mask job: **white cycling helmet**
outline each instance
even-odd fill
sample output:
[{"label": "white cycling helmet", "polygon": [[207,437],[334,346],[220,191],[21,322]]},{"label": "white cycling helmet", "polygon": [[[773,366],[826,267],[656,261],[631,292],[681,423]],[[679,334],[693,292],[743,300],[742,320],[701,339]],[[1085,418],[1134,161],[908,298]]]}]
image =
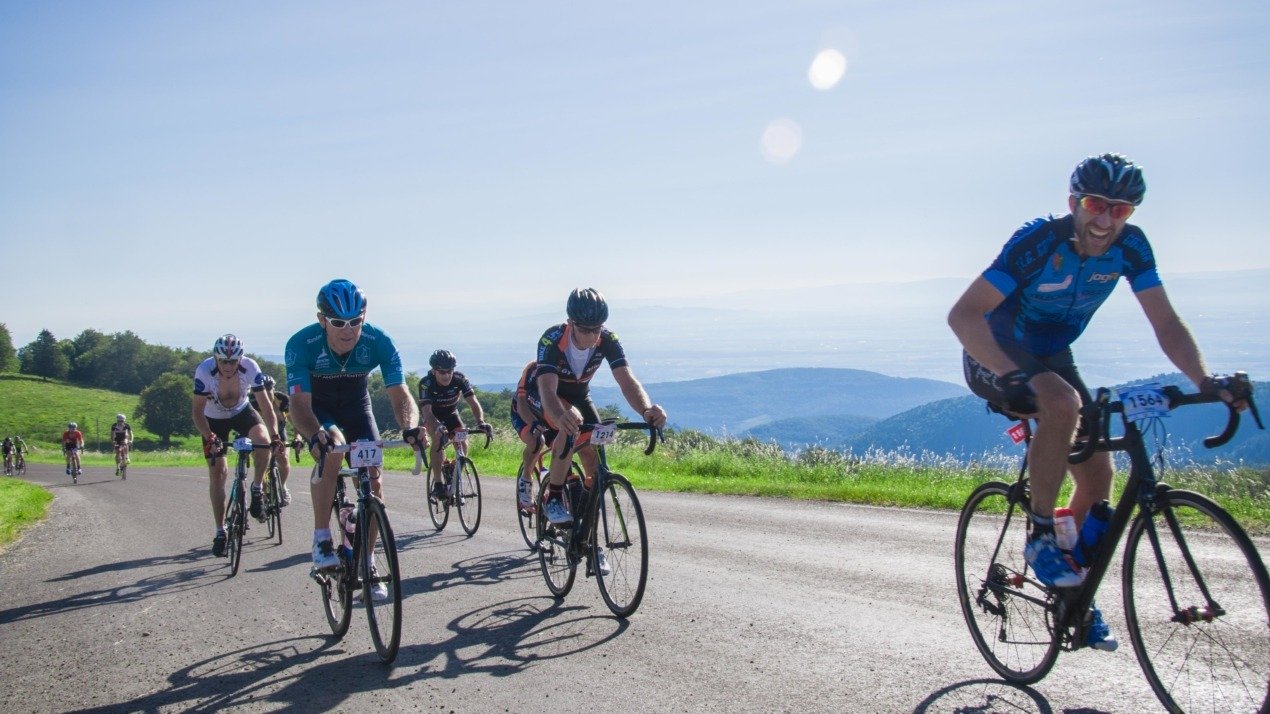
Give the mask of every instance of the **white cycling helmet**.
[{"label": "white cycling helmet", "polygon": [[77,428],[77,424],[74,422],[69,422],[67,426],[69,427],[67,428],[73,430]]},{"label": "white cycling helmet", "polygon": [[125,415],[121,413],[116,415],[116,420],[119,421],[125,421],[126,419]]}]

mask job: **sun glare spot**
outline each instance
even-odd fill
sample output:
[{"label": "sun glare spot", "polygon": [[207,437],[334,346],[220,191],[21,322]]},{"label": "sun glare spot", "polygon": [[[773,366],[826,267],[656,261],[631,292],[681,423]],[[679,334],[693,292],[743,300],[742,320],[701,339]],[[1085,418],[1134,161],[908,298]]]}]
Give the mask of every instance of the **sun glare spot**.
[{"label": "sun glare spot", "polygon": [[802,139],[802,128],[792,120],[787,118],[781,118],[770,122],[766,127],[763,133],[761,142],[763,157],[771,163],[782,164],[789,162],[797,153],[801,147]]},{"label": "sun glare spot", "polygon": [[843,77],[846,69],[846,57],[836,49],[826,49],[819,52],[812,61],[808,71],[808,77],[811,84],[816,90],[828,90],[835,86]]}]

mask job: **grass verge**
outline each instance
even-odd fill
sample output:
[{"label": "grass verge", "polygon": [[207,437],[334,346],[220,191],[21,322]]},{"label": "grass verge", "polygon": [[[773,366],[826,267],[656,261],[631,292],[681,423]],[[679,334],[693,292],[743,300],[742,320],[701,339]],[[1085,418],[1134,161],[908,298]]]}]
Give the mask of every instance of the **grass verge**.
[{"label": "grass verge", "polygon": [[43,519],[53,496],[47,489],[13,478],[2,478],[0,482],[0,549],[14,541],[22,530]]}]

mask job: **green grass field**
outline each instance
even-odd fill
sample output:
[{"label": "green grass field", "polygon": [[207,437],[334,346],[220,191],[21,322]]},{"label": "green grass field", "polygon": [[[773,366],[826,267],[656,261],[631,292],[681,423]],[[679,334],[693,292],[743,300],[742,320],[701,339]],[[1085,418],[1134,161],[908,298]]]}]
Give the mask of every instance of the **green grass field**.
[{"label": "green grass field", "polygon": [[51,493],[45,489],[13,478],[0,478],[0,549],[13,541],[22,530],[43,518],[53,497]]}]

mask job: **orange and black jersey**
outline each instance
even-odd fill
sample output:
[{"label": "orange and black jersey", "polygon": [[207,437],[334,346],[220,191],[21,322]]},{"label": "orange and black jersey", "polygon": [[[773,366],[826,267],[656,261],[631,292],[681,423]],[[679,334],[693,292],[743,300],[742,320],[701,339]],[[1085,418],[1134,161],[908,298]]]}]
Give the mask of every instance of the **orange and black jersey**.
[{"label": "orange and black jersey", "polygon": [[466,377],[461,372],[455,371],[448,385],[443,386],[438,383],[434,374],[430,371],[420,380],[418,390],[420,408],[431,406],[434,414],[442,414],[455,411],[460,396],[466,398],[474,396],[474,391]]},{"label": "orange and black jersey", "polygon": [[537,361],[531,361],[526,364],[518,381],[513,399],[513,406],[518,399],[523,399],[526,393],[528,386],[532,383],[536,376],[535,372],[537,365]]},{"label": "orange and black jersey", "polygon": [[536,371],[528,387],[531,397],[537,397],[537,379],[545,374],[556,374],[559,385],[557,391],[561,395],[586,393],[587,385],[603,361],[607,360],[611,370],[626,366],[627,360],[624,351],[616,334],[602,328],[599,341],[595,347],[589,350],[579,350],[572,347],[572,327],[568,322],[548,328],[538,343]]}]

